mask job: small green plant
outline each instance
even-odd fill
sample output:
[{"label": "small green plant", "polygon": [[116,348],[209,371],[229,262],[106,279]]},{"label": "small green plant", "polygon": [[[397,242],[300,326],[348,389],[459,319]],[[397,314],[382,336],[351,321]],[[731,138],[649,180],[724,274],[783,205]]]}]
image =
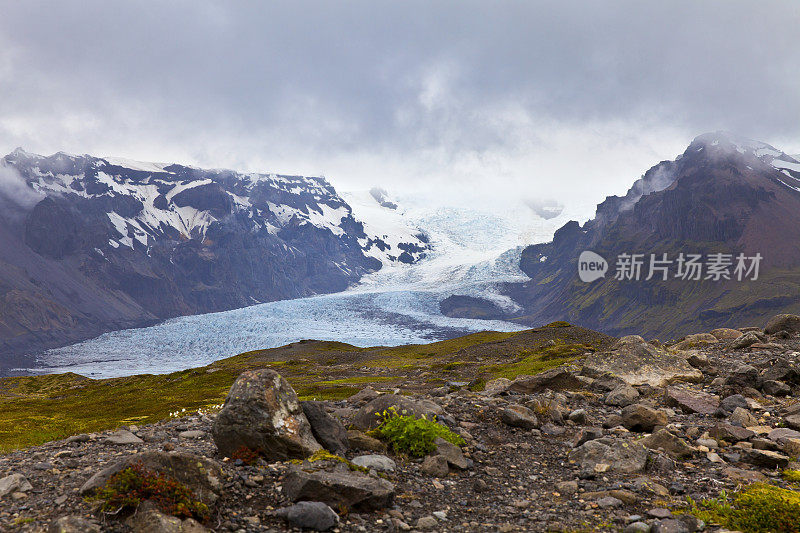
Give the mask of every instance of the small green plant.
[{"label": "small green plant", "polygon": [[144,500],[151,500],[162,512],[182,518],[194,518],[203,522],[207,521],[210,517],[210,511],[207,505],[194,499],[193,492],[183,484],[174,479],[159,472],[152,471],[139,464],[135,464],[115,474],[111,477],[103,488],[98,491],[96,499],[103,501],[102,510],[110,514],[116,514],[134,511]]},{"label": "small green plant", "polygon": [[800,470],[785,470],[781,473],[784,480],[790,483],[800,483]]},{"label": "small green plant", "polygon": [[378,437],[388,442],[395,452],[405,454],[412,457],[422,457],[436,449],[435,441],[439,437],[455,445],[462,446],[465,442],[463,438],[435,420],[430,420],[425,417],[404,416],[400,415],[392,408],[381,413],[382,423],[372,432]]},{"label": "small green plant", "polygon": [[800,493],[795,491],[761,483],[753,483],[730,499],[724,491],[715,499],[698,502],[689,499],[690,513],[708,523],[718,524],[728,529],[737,530],[747,533],[790,533],[800,531]]}]

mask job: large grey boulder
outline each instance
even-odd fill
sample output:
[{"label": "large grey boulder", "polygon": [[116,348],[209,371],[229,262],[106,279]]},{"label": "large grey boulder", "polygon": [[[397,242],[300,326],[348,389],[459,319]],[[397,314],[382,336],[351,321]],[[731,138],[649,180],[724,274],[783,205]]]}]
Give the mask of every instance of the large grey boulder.
[{"label": "large grey boulder", "polygon": [[243,372],[232,386],[223,406],[212,427],[213,439],[221,455],[229,457],[244,447],[260,453],[268,460],[282,460],[308,457],[321,448],[314,435],[294,390],[277,372],[268,369]]},{"label": "large grey boulder", "polygon": [[83,495],[88,495],[105,485],[114,474],[134,465],[139,465],[147,470],[161,473],[179,482],[192,490],[195,498],[209,506],[213,505],[217,500],[221,490],[222,470],[218,463],[210,459],[189,453],[175,452],[150,451],[131,455],[124,458],[95,474],[83,484],[79,491]]},{"label": "large grey boulder", "polygon": [[583,471],[593,471],[600,472],[607,470],[629,474],[643,471],[646,465],[648,452],[641,444],[608,438],[591,440],[570,451],[569,459],[578,463]]},{"label": "large grey boulder", "polygon": [[360,473],[345,470],[333,471],[315,471],[309,472],[294,466],[287,475],[283,484],[285,494],[291,501],[318,501],[337,508],[341,507],[367,511],[381,509],[391,505],[395,495],[395,488],[393,484],[381,478],[374,478]]},{"label": "large grey boulder", "polygon": [[800,316],[791,314],[779,314],[770,319],[764,327],[764,332],[767,334],[773,334],[782,331],[793,333],[800,332]]},{"label": "large grey boulder", "polygon": [[675,382],[700,382],[703,378],[703,374],[689,364],[684,354],[680,353],[673,353],[646,342],[641,336],[631,335],[622,338],[607,351],[591,354],[585,360],[582,373],[589,376],[602,374],[609,372],[620,378],[630,385],[649,385],[655,387],[663,387]]},{"label": "large grey boulder", "polygon": [[314,437],[324,448],[334,453],[341,454],[349,449],[347,431],[343,424],[328,413],[323,402],[313,401],[303,401],[301,404],[303,411],[310,425]]}]

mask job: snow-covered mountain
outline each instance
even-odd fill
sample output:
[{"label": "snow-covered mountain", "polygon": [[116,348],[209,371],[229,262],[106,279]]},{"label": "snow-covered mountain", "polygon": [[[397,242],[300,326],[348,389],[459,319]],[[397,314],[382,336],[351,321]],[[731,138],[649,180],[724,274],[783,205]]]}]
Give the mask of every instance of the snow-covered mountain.
[{"label": "snow-covered mountain", "polygon": [[350,204],[323,178],[201,169],[177,164],[147,163],[116,158],[58,153],[47,157],[16,150],[0,160],[0,247],[0,346],[8,353],[67,342],[112,329],[131,327],[175,316],[230,309],[261,302],[344,290],[365,275],[397,262],[412,264],[424,256],[430,249],[425,233],[403,222],[395,207],[376,195],[354,197],[368,221],[359,220]]},{"label": "snow-covered mountain", "polygon": [[[633,333],[662,338],[675,338],[689,333],[745,323],[760,324],[776,313],[797,313],[800,309],[800,186],[800,161],[771,145],[722,132],[699,135],[674,161],[662,161],[647,171],[624,196],[610,196],[597,207],[595,218],[581,225],[574,220],[555,231],[553,241],[524,248],[519,266],[532,280],[509,288],[509,293],[526,311],[527,323],[539,324],[562,319],[616,335]],[[704,270],[699,280],[677,276],[677,266],[683,256],[696,255],[707,262],[710,257],[731,257],[731,268],[716,280]],[[590,249],[610,262],[608,275],[591,283],[581,282],[577,270],[580,253]],[[736,279],[733,260],[739,253],[744,257],[759,257],[758,279]],[[644,265],[635,280],[616,275],[621,255],[642,254]],[[648,262],[657,257],[669,265],[669,277],[648,276]]]}]

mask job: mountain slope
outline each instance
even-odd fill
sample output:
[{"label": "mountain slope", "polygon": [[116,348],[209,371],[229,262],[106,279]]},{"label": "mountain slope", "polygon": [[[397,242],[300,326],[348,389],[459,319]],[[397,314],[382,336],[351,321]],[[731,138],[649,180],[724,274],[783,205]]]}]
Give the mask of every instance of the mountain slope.
[{"label": "mountain slope", "polygon": [[[508,287],[511,295],[526,308],[528,323],[543,323],[562,318],[617,335],[633,331],[659,337],[677,336],[701,329],[751,322],[758,323],[779,311],[800,311],[800,196],[800,162],[768,145],[720,132],[698,136],[676,161],[663,161],[649,170],[623,197],[610,197],[598,206],[596,217],[582,226],[573,221],[556,231],[553,242],[526,247],[521,258],[521,267],[532,281]],[[711,253],[721,253],[751,257],[758,253],[762,255],[758,280],[677,279],[677,259],[680,254],[701,254],[706,261]],[[605,277],[587,284],[578,279],[578,255],[585,250],[595,251],[610,263]],[[643,254],[642,279],[615,279],[617,258],[621,254]],[[661,259],[665,253],[672,262],[667,280],[662,280],[660,271],[648,282],[650,253]]]},{"label": "mountain slope", "polygon": [[367,233],[348,205],[324,178],[244,173],[58,153],[46,158],[17,149],[0,161],[0,247],[0,350],[7,355],[42,347],[63,344],[110,330],[143,325],[174,316],[224,310],[262,302],[343,290],[366,274],[395,261],[412,263],[423,257],[428,247],[424,234],[407,232],[401,237]]}]

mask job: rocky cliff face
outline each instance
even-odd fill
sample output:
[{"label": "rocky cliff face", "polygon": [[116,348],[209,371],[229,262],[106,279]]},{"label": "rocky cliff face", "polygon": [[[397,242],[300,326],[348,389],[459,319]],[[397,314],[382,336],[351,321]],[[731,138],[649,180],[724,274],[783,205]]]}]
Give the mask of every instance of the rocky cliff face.
[{"label": "rocky cliff face", "polygon": [[141,325],[180,315],[219,311],[269,301],[343,290],[368,272],[395,261],[412,263],[422,258],[429,247],[422,232],[393,235],[390,243],[385,233],[367,233],[346,202],[324,178],[255,174],[64,154],[45,157],[17,150],[0,160],[2,175],[0,194],[4,207],[0,220],[0,349],[6,356],[39,347],[63,344],[108,330]]},{"label": "rocky cliff face", "polygon": [[[610,197],[598,206],[596,217],[582,226],[572,221],[557,231],[552,242],[527,247],[522,254],[521,267],[533,280],[509,290],[528,311],[527,322],[543,323],[562,318],[618,335],[634,331],[664,338],[681,335],[693,330],[759,321],[779,311],[798,311],[800,288],[800,162],[769,145],[718,132],[697,137],[678,159],[659,163],[638,180],[624,197]],[[763,255],[758,280],[705,280],[705,270],[700,280],[679,279],[677,260],[680,254],[701,254],[705,260],[713,253],[732,254],[729,272],[732,276],[737,255]],[[595,251],[610,263],[606,276],[588,284],[578,279],[578,255],[585,250]],[[642,254],[641,280],[615,279],[616,260],[620,254]],[[673,261],[667,280],[663,280],[660,272],[648,281],[650,254]]]}]

